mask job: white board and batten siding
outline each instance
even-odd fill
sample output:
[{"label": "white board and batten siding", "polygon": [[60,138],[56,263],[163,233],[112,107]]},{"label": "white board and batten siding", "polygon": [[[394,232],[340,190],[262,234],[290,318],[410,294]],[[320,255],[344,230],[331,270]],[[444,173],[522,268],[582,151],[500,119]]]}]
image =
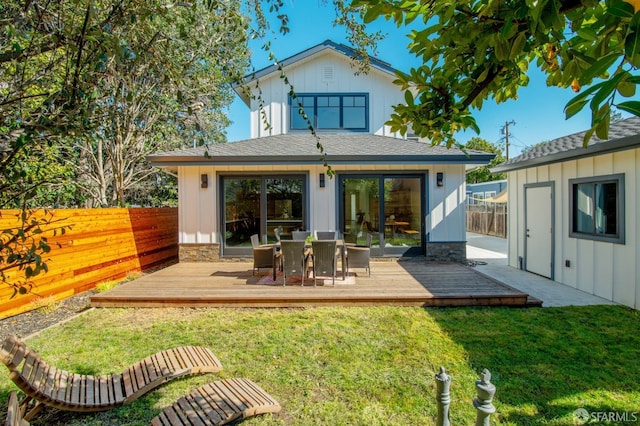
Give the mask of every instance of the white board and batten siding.
[{"label": "white board and batten siding", "polygon": [[[519,267],[518,258],[525,256],[525,208],[524,201],[525,185],[554,182],[553,229],[554,260],[553,277],[555,281],[636,309],[640,309],[640,251],[638,245],[640,230],[640,149],[632,149],[622,151],[508,172],[509,220],[509,264],[513,267]],[[625,244],[620,244],[569,237],[570,229],[570,179],[613,175],[624,174],[625,224]]]},{"label": "white board and batten siding", "polygon": [[[285,68],[286,76],[295,89],[303,93],[369,93],[369,133],[384,136],[400,137],[400,135],[390,131],[389,127],[384,125],[393,112],[393,106],[404,102],[403,93],[392,83],[394,76],[372,68],[368,74],[354,75],[357,69],[353,67],[350,59],[331,50],[327,50],[313,58],[313,63],[303,60]],[[251,100],[251,138],[256,138],[289,133],[289,87],[283,83],[278,72],[260,79],[261,99],[265,116],[270,126],[266,128],[256,93],[256,98]]]},{"label": "white board and batten siding", "polygon": [[[466,214],[465,165],[434,165],[429,171],[427,217],[426,224],[430,242],[459,242],[466,241]],[[438,187],[436,183],[436,175],[440,171],[444,176],[444,186]]]},{"label": "white board and batten siding", "polygon": [[[178,167],[179,211],[179,244],[219,244],[221,236],[219,225],[222,214],[218,184],[220,174],[264,173],[306,173],[310,190],[306,193],[309,198],[309,223],[312,230],[326,229],[333,230],[338,229],[337,205],[338,179],[326,177],[324,189],[319,187],[319,174],[327,172],[322,165],[310,166],[289,165],[285,166],[197,166],[186,166]],[[465,240],[465,227],[466,219],[464,205],[465,194],[464,181],[464,165],[417,165],[405,164],[389,166],[356,165],[352,166],[335,166],[334,170],[338,173],[347,171],[358,172],[412,171],[418,173],[426,173],[428,177],[426,190],[427,194],[426,231],[431,242],[459,242]],[[444,186],[440,187],[436,186],[435,177],[437,172],[444,172]],[[201,174],[208,174],[208,188],[201,188]]]}]

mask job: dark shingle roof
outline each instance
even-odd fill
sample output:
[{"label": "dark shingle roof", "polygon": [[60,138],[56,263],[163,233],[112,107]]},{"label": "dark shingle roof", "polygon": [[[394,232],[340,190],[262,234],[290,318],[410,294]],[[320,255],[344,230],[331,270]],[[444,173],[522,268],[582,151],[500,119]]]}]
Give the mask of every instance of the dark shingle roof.
[{"label": "dark shingle roof", "polygon": [[583,147],[583,142],[586,131],[581,132],[555,139],[543,145],[537,147],[526,153],[511,159],[504,163],[492,168],[491,171],[495,173],[510,171],[569,160],[632,148],[640,146],[640,117],[633,117],[611,123],[609,131],[609,140],[603,140],[593,135],[586,148]]},{"label": "dark shingle roof", "polygon": [[[155,154],[148,157],[152,164],[158,166],[197,165],[241,165],[254,164],[258,165],[281,164],[321,164],[321,154],[316,145],[316,139],[309,133],[287,134],[193,148]],[[444,164],[487,164],[495,155],[478,151],[468,151],[467,154],[456,148],[447,149],[441,146],[432,146],[428,143],[367,134],[320,134],[320,142],[324,147],[329,164]]]}]

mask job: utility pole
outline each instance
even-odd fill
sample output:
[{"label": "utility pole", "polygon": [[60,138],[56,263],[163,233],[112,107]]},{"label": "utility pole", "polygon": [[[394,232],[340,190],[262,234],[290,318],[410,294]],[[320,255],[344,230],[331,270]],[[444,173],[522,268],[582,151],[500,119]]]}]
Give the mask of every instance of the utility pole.
[{"label": "utility pole", "polygon": [[512,120],[508,122],[505,122],[505,126],[503,127],[501,131],[505,136],[506,156],[506,160],[509,160],[509,127],[510,125],[514,125],[517,123],[513,120]]}]

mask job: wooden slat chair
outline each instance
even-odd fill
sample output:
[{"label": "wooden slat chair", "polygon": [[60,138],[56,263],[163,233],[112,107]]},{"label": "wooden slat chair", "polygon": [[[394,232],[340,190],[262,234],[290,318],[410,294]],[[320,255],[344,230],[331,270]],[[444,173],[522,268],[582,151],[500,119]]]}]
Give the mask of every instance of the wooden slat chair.
[{"label": "wooden slat chair", "polygon": [[[25,343],[16,337],[12,336],[6,339],[0,349],[0,357],[10,371],[10,378],[27,396],[20,404],[25,420],[30,421],[45,405],[62,410],[84,412],[105,411],[131,402],[153,389],[170,380],[187,375],[218,372],[222,369],[221,363],[209,349],[197,346],[185,346],[159,352],[144,359],[128,368],[123,373],[97,376],[76,374],[62,370],[50,365],[35,352],[28,349]],[[33,400],[35,405],[27,412],[27,406]]]},{"label": "wooden slat chair", "polygon": [[281,407],[277,401],[251,380],[240,378],[216,381],[201,387],[182,397],[152,420],[151,426],[177,426],[224,425],[244,419],[255,415],[280,412]]}]

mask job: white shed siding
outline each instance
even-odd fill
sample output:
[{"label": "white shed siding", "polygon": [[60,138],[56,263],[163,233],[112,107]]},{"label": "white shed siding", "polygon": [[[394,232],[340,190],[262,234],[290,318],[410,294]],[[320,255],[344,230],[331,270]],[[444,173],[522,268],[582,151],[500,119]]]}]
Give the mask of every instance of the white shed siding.
[{"label": "white shed siding", "polygon": [[[303,61],[295,64],[289,68],[285,68],[286,75],[296,91],[303,93],[335,93],[360,92],[369,94],[369,133],[386,136],[401,136],[390,132],[389,127],[384,125],[393,111],[392,106],[404,102],[403,94],[397,86],[393,84],[393,76],[372,68],[368,75],[354,75],[356,69],[351,66],[351,61],[342,55],[332,51],[327,51],[315,57],[313,62]],[[259,106],[259,99],[251,100],[251,138],[289,133],[289,87],[285,85],[279,74],[275,73],[267,78],[262,79],[259,84],[264,111],[271,128],[267,130]],[[326,81],[323,77],[323,71],[325,67],[332,67],[334,76],[333,81]],[[255,88],[253,93],[257,96]]]},{"label": "white shed siding", "polygon": [[[640,308],[640,252],[637,241],[640,237],[640,189],[637,170],[640,166],[640,148],[613,153],[606,154],[515,171],[508,173],[509,187],[509,265],[518,268],[518,257],[524,254],[524,210],[523,189],[525,184],[551,181],[555,182],[554,228],[555,259],[554,280],[559,282],[630,307]],[[605,176],[620,173],[625,174],[625,244],[617,244],[569,237],[569,221],[570,213],[569,198],[570,194],[569,179],[596,176]],[[570,261],[570,267],[565,266],[566,261]]]}]

